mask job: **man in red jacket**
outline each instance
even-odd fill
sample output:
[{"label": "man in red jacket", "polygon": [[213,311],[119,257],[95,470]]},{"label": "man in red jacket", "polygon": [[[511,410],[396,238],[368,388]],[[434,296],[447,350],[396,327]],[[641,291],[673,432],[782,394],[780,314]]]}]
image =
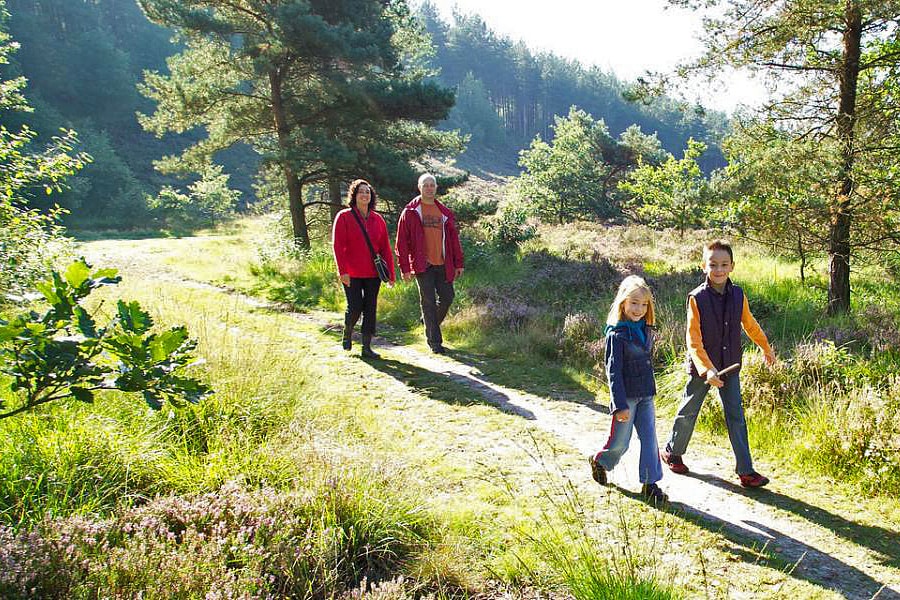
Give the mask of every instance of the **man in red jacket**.
[{"label": "man in red jacket", "polygon": [[446,315],[454,296],[453,281],[464,272],[464,259],[453,212],[436,199],[437,186],[435,177],[428,172],[420,176],[418,183],[419,195],[406,205],[401,214],[398,224],[395,248],[398,255],[402,279],[408,280],[415,275],[419,291],[421,308],[428,345],[437,354],[445,353],[440,326]]}]

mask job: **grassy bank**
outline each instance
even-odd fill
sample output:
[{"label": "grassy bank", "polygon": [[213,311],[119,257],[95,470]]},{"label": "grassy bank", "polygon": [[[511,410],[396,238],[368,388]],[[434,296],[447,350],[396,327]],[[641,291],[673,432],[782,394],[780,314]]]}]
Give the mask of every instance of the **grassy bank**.
[{"label": "grassy bank", "polygon": [[[139,257],[167,252],[163,240],[144,240],[133,257],[135,269],[114,292],[149,307],[157,324],[184,323],[200,342],[197,353],[207,361],[199,370],[217,391],[208,401],[179,410],[150,411],[137,399],[113,394],[92,405],[60,404],[0,423],[0,565],[0,596],[5,598],[114,597],[174,598],[361,597],[398,598],[562,594],[566,584],[559,571],[575,554],[548,555],[546,538],[564,524],[564,513],[541,508],[558,475],[535,461],[534,453],[553,444],[538,431],[530,431],[519,418],[473,402],[467,389],[449,384],[440,374],[421,372],[417,389],[344,353],[316,325],[246,303],[242,298],[178,280],[179,272],[222,284],[253,285],[231,266],[230,258],[246,251],[246,240],[185,240],[189,253],[159,260],[173,268],[164,274],[141,272]],[[661,590],[662,597],[676,597],[657,581],[661,567],[644,562],[628,576]],[[600,581],[614,580],[629,588],[605,558],[580,568]],[[623,538],[612,535],[600,543],[612,559]],[[615,597],[643,597],[627,591]]]}]

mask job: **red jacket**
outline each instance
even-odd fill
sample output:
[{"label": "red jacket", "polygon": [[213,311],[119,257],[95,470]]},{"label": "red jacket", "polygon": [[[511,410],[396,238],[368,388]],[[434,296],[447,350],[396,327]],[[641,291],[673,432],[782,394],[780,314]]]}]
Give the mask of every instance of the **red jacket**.
[{"label": "red jacket", "polygon": [[[412,272],[417,274],[425,272],[427,265],[426,259],[424,230],[421,212],[421,196],[416,196],[402,211],[399,219],[395,244],[401,272],[405,273]],[[455,217],[452,211],[441,203],[435,200],[435,204],[440,210],[443,216],[443,250],[447,282],[453,282],[457,268],[464,268],[464,259],[458,232],[455,223]]]},{"label": "red jacket", "polygon": [[[378,277],[372,257],[360,227],[351,211],[355,209],[348,208],[339,212],[334,220],[332,239],[335,260],[339,274],[357,278],[369,278]],[[389,267],[391,282],[395,280],[394,263],[386,223],[379,213],[370,210],[367,220],[360,218],[364,223],[375,252],[383,258]]]}]

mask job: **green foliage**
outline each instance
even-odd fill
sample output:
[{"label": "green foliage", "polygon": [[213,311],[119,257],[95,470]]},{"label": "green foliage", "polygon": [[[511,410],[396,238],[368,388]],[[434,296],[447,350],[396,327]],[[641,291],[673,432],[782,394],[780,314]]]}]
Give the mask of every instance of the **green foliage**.
[{"label": "green foliage", "polygon": [[[571,220],[612,217],[619,212],[617,184],[636,163],[639,154],[631,147],[612,138],[603,120],[594,120],[591,115],[572,106],[566,118],[555,118],[553,142],[547,143],[537,136],[528,149],[521,152],[519,164],[524,170],[517,182],[518,192],[525,204],[529,206],[543,219],[561,224]],[[630,143],[637,144],[641,150],[654,147],[653,136],[641,136],[632,129],[627,137]]]},{"label": "green foliage", "polygon": [[497,147],[505,143],[505,131],[501,120],[490,101],[486,86],[469,71],[466,76],[457,86],[456,103],[447,120],[447,125],[451,128],[457,128],[470,134],[472,143],[488,147]]},{"label": "green foliage", "polygon": [[[61,191],[65,178],[84,166],[91,158],[82,153],[70,154],[77,139],[73,130],[63,130],[44,148],[34,147],[35,133],[25,125],[16,132],[0,124],[0,266],[0,293],[24,290],[43,275],[47,266],[53,260],[54,250],[60,240],[60,229],[54,224],[61,211],[42,214],[28,207],[26,203],[28,198],[38,194],[45,196]],[[26,113],[31,111],[24,98],[25,78],[19,77],[0,82],[0,114],[5,122],[12,113]],[[0,30],[0,65],[7,65],[18,46],[5,31]],[[0,0],[0,20],[5,14],[5,4]]]},{"label": "green foliage", "polygon": [[207,227],[234,215],[241,193],[228,187],[229,174],[224,174],[221,166],[213,164],[206,168],[199,180],[188,185],[188,194],[182,193],[172,187],[164,186],[156,197],[149,200],[148,205],[152,215],[168,228],[188,229],[202,227]]},{"label": "green foliage", "polygon": [[467,190],[453,189],[440,200],[452,209],[458,223],[464,226],[474,224],[482,218],[495,214],[499,204],[498,198],[482,194],[477,191],[473,192]]},{"label": "green foliage", "polygon": [[708,186],[697,160],[706,150],[706,145],[690,138],[682,160],[677,160],[671,155],[659,165],[641,164],[619,184],[619,188],[630,196],[624,203],[623,210],[637,221],[658,228],[677,228],[683,237],[685,229],[706,225],[707,216],[715,214],[708,206]]},{"label": "green foliage", "polygon": [[484,226],[488,233],[491,242],[495,248],[504,253],[515,252],[521,244],[533,238],[537,235],[536,227],[528,223],[528,213],[525,207],[510,202],[502,208],[491,218],[484,222]]},{"label": "green foliage", "polygon": [[[782,0],[669,0],[674,4],[710,11],[704,22],[705,54],[687,69],[717,72],[724,68],[747,68],[767,79],[774,96],[756,115],[761,124],[754,132],[740,132],[736,142],[743,173],[755,175],[742,181],[754,201],[740,206],[744,213],[755,212],[754,222],[778,223],[796,205],[798,215],[776,226],[772,236],[781,248],[789,247],[805,258],[806,248],[829,255],[828,313],[837,314],[851,310],[850,257],[896,244],[900,213],[896,199],[900,193],[897,176],[896,143],[900,138],[900,122],[896,119],[900,73],[895,67],[900,34],[895,25],[899,7],[896,2],[860,2],[824,3],[819,0],[786,1]],[[773,219],[768,206],[772,197],[779,215]],[[776,140],[777,155],[765,147],[769,140]]]},{"label": "green foliage", "polygon": [[140,91],[157,104],[154,114],[140,117],[143,127],[160,135],[202,127],[207,135],[177,156],[168,156],[157,165],[167,172],[202,172],[215,152],[243,143],[251,144],[262,158],[262,171],[274,165],[285,183],[294,236],[304,249],[310,248],[304,185],[365,176],[378,188],[408,185],[414,178],[411,162],[430,152],[453,152],[461,150],[461,140],[456,134],[438,131],[431,126],[446,116],[453,103],[453,93],[424,78],[424,71],[404,72],[403,54],[394,44],[410,36],[394,36],[399,28],[411,25],[404,1],[387,3],[370,0],[355,0],[337,5],[323,0],[278,0],[249,0],[239,6],[224,0],[140,0],[141,5],[151,19],[176,29],[188,40],[186,50],[168,60],[169,73],[147,72]]},{"label": "green foliage", "polygon": [[105,269],[91,273],[90,266],[82,260],[71,263],[63,273],[52,271],[50,279],[38,284],[37,289],[50,306],[42,316],[32,310],[14,316],[9,320],[0,320],[0,370],[11,378],[9,387],[14,399],[0,398],[0,419],[12,416],[49,402],[70,398],[87,403],[93,402],[97,391],[114,390],[141,394],[150,407],[158,410],[166,400],[177,407],[185,401],[196,402],[210,394],[209,388],[198,380],[183,376],[180,371],[194,362],[192,352],[197,343],[189,338],[185,327],[176,327],[157,333],[150,333],[152,318],[135,302],[118,301],[116,314],[109,323],[101,326],[81,302],[95,289],[119,282],[115,270]]}]

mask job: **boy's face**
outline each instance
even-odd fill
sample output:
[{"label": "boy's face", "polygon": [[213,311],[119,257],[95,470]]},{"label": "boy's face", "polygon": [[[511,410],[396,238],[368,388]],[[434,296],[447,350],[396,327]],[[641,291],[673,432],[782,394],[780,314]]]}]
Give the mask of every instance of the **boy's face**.
[{"label": "boy's face", "polygon": [[727,251],[722,249],[717,249],[705,254],[703,269],[709,280],[712,284],[717,286],[724,285],[734,268],[734,264],[731,259]]}]

